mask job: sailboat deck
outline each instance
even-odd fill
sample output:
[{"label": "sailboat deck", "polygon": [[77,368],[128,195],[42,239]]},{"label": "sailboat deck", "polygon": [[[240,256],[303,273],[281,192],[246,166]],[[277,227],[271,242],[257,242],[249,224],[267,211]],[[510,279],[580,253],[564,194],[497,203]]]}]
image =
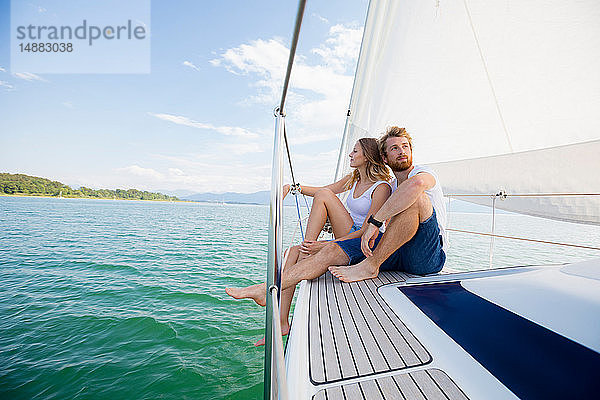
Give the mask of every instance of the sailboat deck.
[{"label": "sailboat deck", "polygon": [[321,400],[352,399],[361,398],[377,400],[390,399],[408,399],[412,400],[435,399],[468,399],[451,379],[442,371],[438,369],[427,369],[391,376],[337,386],[319,391],[313,396],[313,400]]},{"label": "sailboat deck", "polygon": [[[439,398],[462,399],[466,398],[459,388],[443,371],[434,368],[426,369],[432,358],[427,350],[379,295],[377,290],[380,286],[405,280],[400,272],[381,272],[377,278],[360,282],[344,283],[335,278],[329,272],[312,281],[310,288],[309,331],[309,378],[315,386],[327,384],[327,388],[318,392],[314,398],[343,398],[354,392],[349,398],[419,398],[432,399]],[[388,374],[384,378],[379,374]]]}]

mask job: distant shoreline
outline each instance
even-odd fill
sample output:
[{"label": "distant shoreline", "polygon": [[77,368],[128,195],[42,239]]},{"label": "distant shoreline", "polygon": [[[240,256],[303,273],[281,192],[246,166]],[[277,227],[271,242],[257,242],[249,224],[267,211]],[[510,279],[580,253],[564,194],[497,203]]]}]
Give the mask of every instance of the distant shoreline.
[{"label": "distant shoreline", "polygon": [[178,199],[180,200],[146,199],[136,199],[114,198],[90,197],[61,197],[49,195],[33,194],[12,194],[0,193],[0,196],[5,197],[27,197],[42,198],[65,199],[74,199],[97,200],[113,200],[136,201],[163,202],[193,203],[204,204],[209,204],[218,205],[222,204],[229,205],[269,205],[267,204],[253,203],[231,202],[225,202],[223,203],[215,201],[184,200]]},{"label": "distant shoreline", "polygon": [[73,196],[63,197],[49,195],[33,194],[14,194],[0,193],[0,196],[9,197],[28,197],[43,198],[66,199],[80,199],[103,200],[113,200],[136,201],[140,201],[163,202],[193,202],[195,201],[183,200],[177,200],[155,199],[135,199],[117,198],[95,197],[77,197]]}]

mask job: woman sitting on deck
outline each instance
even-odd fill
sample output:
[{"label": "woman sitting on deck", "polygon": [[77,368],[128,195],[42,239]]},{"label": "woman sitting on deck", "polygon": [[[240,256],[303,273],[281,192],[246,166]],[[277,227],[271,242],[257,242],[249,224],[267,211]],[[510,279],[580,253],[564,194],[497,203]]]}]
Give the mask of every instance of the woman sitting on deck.
[{"label": "woman sitting on deck", "polygon": [[[363,225],[370,215],[375,214],[386,201],[392,192],[390,184],[391,175],[380,154],[376,138],[360,138],[349,155],[350,159],[350,165],[354,171],[338,181],[323,187],[300,186],[300,190],[302,194],[314,197],[307,225],[303,244],[290,248],[284,269],[302,259],[308,257],[318,252],[329,241],[316,241],[328,218],[336,241],[361,237],[363,232]],[[295,288],[283,290],[281,297],[281,322],[282,334],[286,335],[289,331],[289,312]],[[350,189],[345,206],[336,195]],[[284,185],[284,198],[290,190],[290,185]],[[255,346],[264,345],[264,338],[257,342]],[[226,290],[231,296],[236,297],[234,291]]]}]

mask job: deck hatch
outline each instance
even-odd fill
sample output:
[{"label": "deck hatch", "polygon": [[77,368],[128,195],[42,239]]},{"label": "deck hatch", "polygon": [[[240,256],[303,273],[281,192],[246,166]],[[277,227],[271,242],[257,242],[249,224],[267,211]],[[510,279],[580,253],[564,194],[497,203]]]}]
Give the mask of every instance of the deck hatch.
[{"label": "deck hatch", "polygon": [[400,274],[392,272],[381,273],[378,278],[348,284],[340,281],[328,273],[312,281],[310,292],[309,328],[309,361],[311,382],[316,385],[398,370],[426,364],[431,361],[431,356],[427,351],[377,293],[377,286],[404,280]]},{"label": "deck hatch", "polygon": [[319,391],[313,396],[313,400],[356,399],[360,398],[372,400],[397,399],[417,400],[432,399],[440,399],[463,400],[468,399],[465,395],[451,379],[442,371],[438,369],[428,369],[365,381],[337,386]]}]

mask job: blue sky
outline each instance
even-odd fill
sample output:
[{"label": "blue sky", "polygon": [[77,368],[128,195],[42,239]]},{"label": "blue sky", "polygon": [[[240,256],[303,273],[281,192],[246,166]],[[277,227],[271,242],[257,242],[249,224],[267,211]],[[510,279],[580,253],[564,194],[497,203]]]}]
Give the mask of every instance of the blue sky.
[{"label": "blue sky", "polygon": [[[82,185],[95,188],[134,188],[165,191],[184,190],[192,192],[251,192],[269,189],[274,120],[272,110],[278,103],[297,6],[297,1],[152,1],[151,6],[151,74],[46,74],[10,70],[10,1],[0,0],[0,146],[0,171],[43,176],[76,186]],[[287,106],[287,127],[298,181],[323,185],[332,179],[366,13],[367,0],[308,1]],[[52,13],[50,2],[35,1],[26,3],[38,12]],[[72,2],[83,8],[85,2]]]}]

